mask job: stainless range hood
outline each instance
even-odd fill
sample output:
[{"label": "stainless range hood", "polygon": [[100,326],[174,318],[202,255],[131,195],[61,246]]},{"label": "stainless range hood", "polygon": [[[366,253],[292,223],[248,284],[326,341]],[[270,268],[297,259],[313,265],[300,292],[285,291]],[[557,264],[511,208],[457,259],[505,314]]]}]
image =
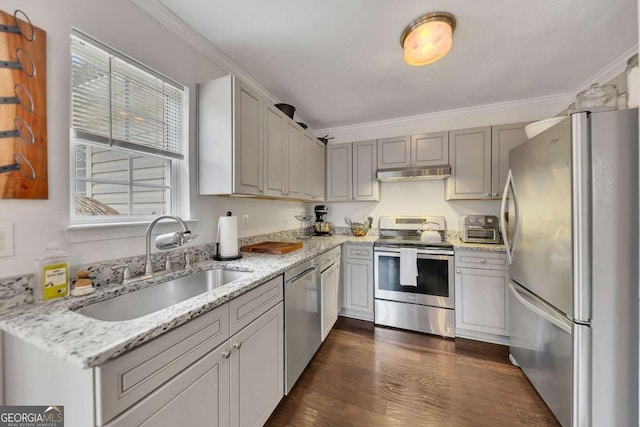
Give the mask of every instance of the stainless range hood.
[{"label": "stainless range hood", "polygon": [[415,167],[407,168],[397,168],[377,171],[377,180],[381,182],[393,182],[417,180],[440,180],[449,177],[451,173],[451,165],[438,165],[436,166]]}]

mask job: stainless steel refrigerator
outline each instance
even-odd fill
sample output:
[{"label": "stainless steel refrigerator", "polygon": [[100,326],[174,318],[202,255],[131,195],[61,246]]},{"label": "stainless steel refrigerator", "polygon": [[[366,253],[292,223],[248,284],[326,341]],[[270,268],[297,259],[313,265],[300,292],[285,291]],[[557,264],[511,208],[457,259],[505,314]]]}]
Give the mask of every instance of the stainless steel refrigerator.
[{"label": "stainless steel refrigerator", "polygon": [[574,114],[520,146],[510,151],[508,180],[502,203],[501,225],[510,264],[510,354],[513,362],[518,364],[563,426],[638,426],[638,227],[638,109]]}]

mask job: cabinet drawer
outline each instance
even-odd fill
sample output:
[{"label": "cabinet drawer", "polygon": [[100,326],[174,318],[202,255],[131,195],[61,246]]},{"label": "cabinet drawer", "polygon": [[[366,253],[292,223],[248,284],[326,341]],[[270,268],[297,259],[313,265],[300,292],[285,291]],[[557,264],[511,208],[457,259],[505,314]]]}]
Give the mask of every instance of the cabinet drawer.
[{"label": "cabinet drawer", "polygon": [[234,299],[229,303],[230,315],[230,334],[231,336],[265,313],[279,302],[283,300],[283,276],[279,276]]},{"label": "cabinet drawer", "polygon": [[455,256],[455,268],[476,268],[498,270],[508,270],[508,265],[506,253],[498,252],[466,251],[456,251]]},{"label": "cabinet drawer", "polygon": [[346,258],[352,258],[372,260],[373,258],[373,246],[357,245],[346,245]]},{"label": "cabinet drawer", "polygon": [[317,258],[319,265],[319,270],[322,271],[326,270],[330,266],[335,263],[335,256],[334,251],[333,249],[319,255]]},{"label": "cabinet drawer", "polygon": [[95,369],[96,405],[96,424],[102,425],[147,395],[229,338],[229,305],[223,305],[154,340],[115,359]]}]

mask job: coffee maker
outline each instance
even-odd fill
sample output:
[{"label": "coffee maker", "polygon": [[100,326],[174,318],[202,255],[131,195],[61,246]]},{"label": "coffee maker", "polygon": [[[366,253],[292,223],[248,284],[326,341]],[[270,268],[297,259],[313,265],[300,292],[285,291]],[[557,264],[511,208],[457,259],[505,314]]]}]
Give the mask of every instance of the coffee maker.
[{"label": "coffee maker", "polygon": [[314,234],[317,236],[322,236],[331,235],[332,229],[332,224],[329,222],[325,222],[323,218],[328,212],[328,208],[324,205],[317,205],[314,210],[316,217],[316,221],[314,225]]}]

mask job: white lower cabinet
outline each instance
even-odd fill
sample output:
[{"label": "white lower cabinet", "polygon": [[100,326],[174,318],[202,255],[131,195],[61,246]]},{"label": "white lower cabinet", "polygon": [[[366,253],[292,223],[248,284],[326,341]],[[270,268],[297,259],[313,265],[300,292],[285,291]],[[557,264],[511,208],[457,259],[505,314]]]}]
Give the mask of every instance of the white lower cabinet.
[{"label": "white lower cabinet", "polygon": [[181,425],[188,426],[192,425],[225,426],[229,425],[229,391],[230,365],[228,359],[224,357],[230,352],[228,341],[211,352],[118,417],[106,426],[111,427],[127,427],[134,426],[157,427],[173,427]]},{"label": "white lower cabinet", "polygon": [[335,264],[321,273],[321,305],[322,309],[321,313],[322,335],[322,341],[324,341],[337,320],[339,311],[338,302],[339,276],[339,264]]},{"label": "white lower cabinet", "polygon": [[231,427],[240,426],[260,426],[265,423],[282,398],[284,391],[284,339],[283,335],[284,315],[283,303],[281,302],[237,334],[230,340],[232,351],[230,359],[231,364],[230,387],[230,423]]},{"label": "white lower cabinet", "polygon": [[374,317],[374,293],[373,260],[373,245],[355,245],[347,244],[344,251],[345,257],[343,300],[344,306],[342,313],[346,316],[364,320],[373,321]]},{"label": "white lower cabinet", "polygon": [[24,405],[54,402],[65,406],[67,427],[105,426],[110,427],[229,426],[237,427],[263,425],[276,407],[284,394],[284,325],[283,276],[279,276],[232,300],[120,356],[92,369],[81,369],[51,355],[13,336],[6,335],[4,353],[6,404]]},{"label": "white lower cabinet", "polygon": [[466,338],[508,345],[509,341],[508,314],[508,287],[509,275],[507,267],[506,257],[505,253],[487,252],[456,251],[456,264],[455,287],[456,337]]}]

